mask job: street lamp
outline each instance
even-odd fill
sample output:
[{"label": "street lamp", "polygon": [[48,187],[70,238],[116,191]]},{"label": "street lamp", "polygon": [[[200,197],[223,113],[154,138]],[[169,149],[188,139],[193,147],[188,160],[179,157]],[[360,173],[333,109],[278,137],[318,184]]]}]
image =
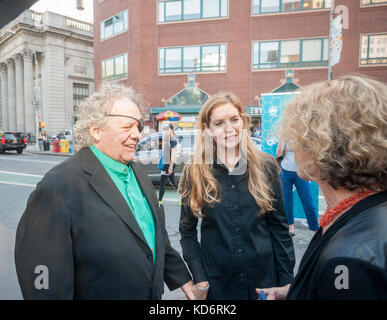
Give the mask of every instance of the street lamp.
[{"label": "street lamp", "polygon": [[85,6],[84,5],[84,0],[77,0],[76,5],[77,3],[77,10],[84,10]]},{"label": "street lamp", "polygon": [[35,131],[36,138],[35,147],[35,151],[38,152],[40,151],[39,140],[39,115],[38,117],[39,111],[39,103],[35,100],[33,100],[32,103],[35,115],[35,124],[36,122]]},{"label": "street lamp", "polygon": [[75,120],[75,116],[73,114],[72,119],[72,152],[74,155],[75,151],[75,144],[74,129]]},{"label": "street lamp", "polygon": [[38,92],[38,71],[37,56],[36,49],[34,54],[35,62],[35,71],[36,75],[35,82],[35,94],[33,102],[32,102],[34,110],[35,116],[35,132],[36,136],[35,151],[40,151],[39,140],[39,111]]}]

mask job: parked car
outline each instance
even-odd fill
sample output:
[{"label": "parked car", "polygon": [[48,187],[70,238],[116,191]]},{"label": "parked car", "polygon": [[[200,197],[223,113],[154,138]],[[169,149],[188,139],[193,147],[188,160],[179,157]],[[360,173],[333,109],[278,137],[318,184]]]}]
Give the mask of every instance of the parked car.
[{"label": "parked car", "polygon": [[21,154],[26,147],[27,145],[27,139],[24,133],[18,132],[4,132],[1,137],[0,140],[0,153],[4,153],[5,151],[16,150],[18,154]]},{"label": "parked car", "polygon": [[261,150],[261,146],[262,142],[260,138],[252,137],[250,137],[253,142],[255,143],[259,150]]},{"label": "parked car", "polygon": [[[138,145],[134,161],[135,160],[153,182],[159,182],[160,178],[160,171],[157,169],[161,154],[163,133],[154,133],[142,139]],[[178,180],[181,175],[184,164],[191,159],[193,153],[196,133],[198,131],[192,130],[180,130],[175,132],[178,141],[176,161],[176,166],[175,175]]]},{"label": "parked car", "polygon": [[52,140],[58,140],[56,139],[63,140],[67,140],[71,141],[72,139],[72,130],[68,129],[64,130],[61,130],[57,135],[53,136],[52,135]]},{"label": "parked car", "polygon": [[[153,182],[160,182],[160,172],[158,169],[158,164],[160,159],[161,153],[163,133],[154,133],[143,138],[139,143],[135,155],[135,159],[134,159]],[[196,134],[197,134],[197,130],[175,130],[176,137],[179,143],[177,147],[176,167],[175,174],[177,180],[180,178],[184,164],[190,160],[193,154]],[[253,137],[251,138],[259,150],[261,150],[261,140]]]}]

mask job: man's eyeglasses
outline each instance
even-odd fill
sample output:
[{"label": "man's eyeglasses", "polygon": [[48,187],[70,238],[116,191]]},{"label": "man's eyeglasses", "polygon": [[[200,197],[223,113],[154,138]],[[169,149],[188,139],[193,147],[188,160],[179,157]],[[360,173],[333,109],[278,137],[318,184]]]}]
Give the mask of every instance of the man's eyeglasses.
[{"label": "man's eyeglasses", "polygon": [[124,117],[136,120],[138,124],[138,128],[139,132],[143,132],[142,131],[144,128],[144,124],[142,119],[138,119],[134,117],[126,115],[110,114],[105,114],[105,116],[116,117]]}]

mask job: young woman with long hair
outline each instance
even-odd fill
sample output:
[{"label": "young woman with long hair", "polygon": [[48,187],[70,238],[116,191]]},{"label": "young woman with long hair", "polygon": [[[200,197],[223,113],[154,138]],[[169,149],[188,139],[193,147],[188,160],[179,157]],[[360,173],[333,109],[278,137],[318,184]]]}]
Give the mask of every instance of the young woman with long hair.
[{"label": "young woman with long hair", "polygon": [[[220,92],[208,98],[199,115],[198,134],[193,158],[191,163],[185,165],[179,184],[179,189],[182,199],[180,224],[181,242],[184,257],[194,278],[195,285],[194,292],[198,299],[257,299],[255,288],[262,287],[262,284],[285,285],[291,283],[295,259],[293,244],[289,234],[286,216],[284,210],[279,178],[279,168],[274,158],[266,153],[259,151],[249,136],[249,121],[243,110],[241,102],[232,92]],[[201,218],[201,238],[199,243],[197,235],[197,225]]]}]

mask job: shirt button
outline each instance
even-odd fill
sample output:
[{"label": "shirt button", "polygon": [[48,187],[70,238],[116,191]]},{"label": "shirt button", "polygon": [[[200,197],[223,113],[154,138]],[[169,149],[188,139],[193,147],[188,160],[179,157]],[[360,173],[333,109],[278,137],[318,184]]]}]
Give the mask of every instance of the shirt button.
[{"label": "shirt button", "polygon": [[236,232],[239,232],[240,230],[239,226],[238,228],[237,226],[235,229]]},{"label": "shirt button", "polygon": [[238,249],[237,251],[238,253],[242,253],[244,251],[242,249]]},{"label": "shirt button", "polygon": [[234,189],[235,187],[234,183],[231,187]]}]

